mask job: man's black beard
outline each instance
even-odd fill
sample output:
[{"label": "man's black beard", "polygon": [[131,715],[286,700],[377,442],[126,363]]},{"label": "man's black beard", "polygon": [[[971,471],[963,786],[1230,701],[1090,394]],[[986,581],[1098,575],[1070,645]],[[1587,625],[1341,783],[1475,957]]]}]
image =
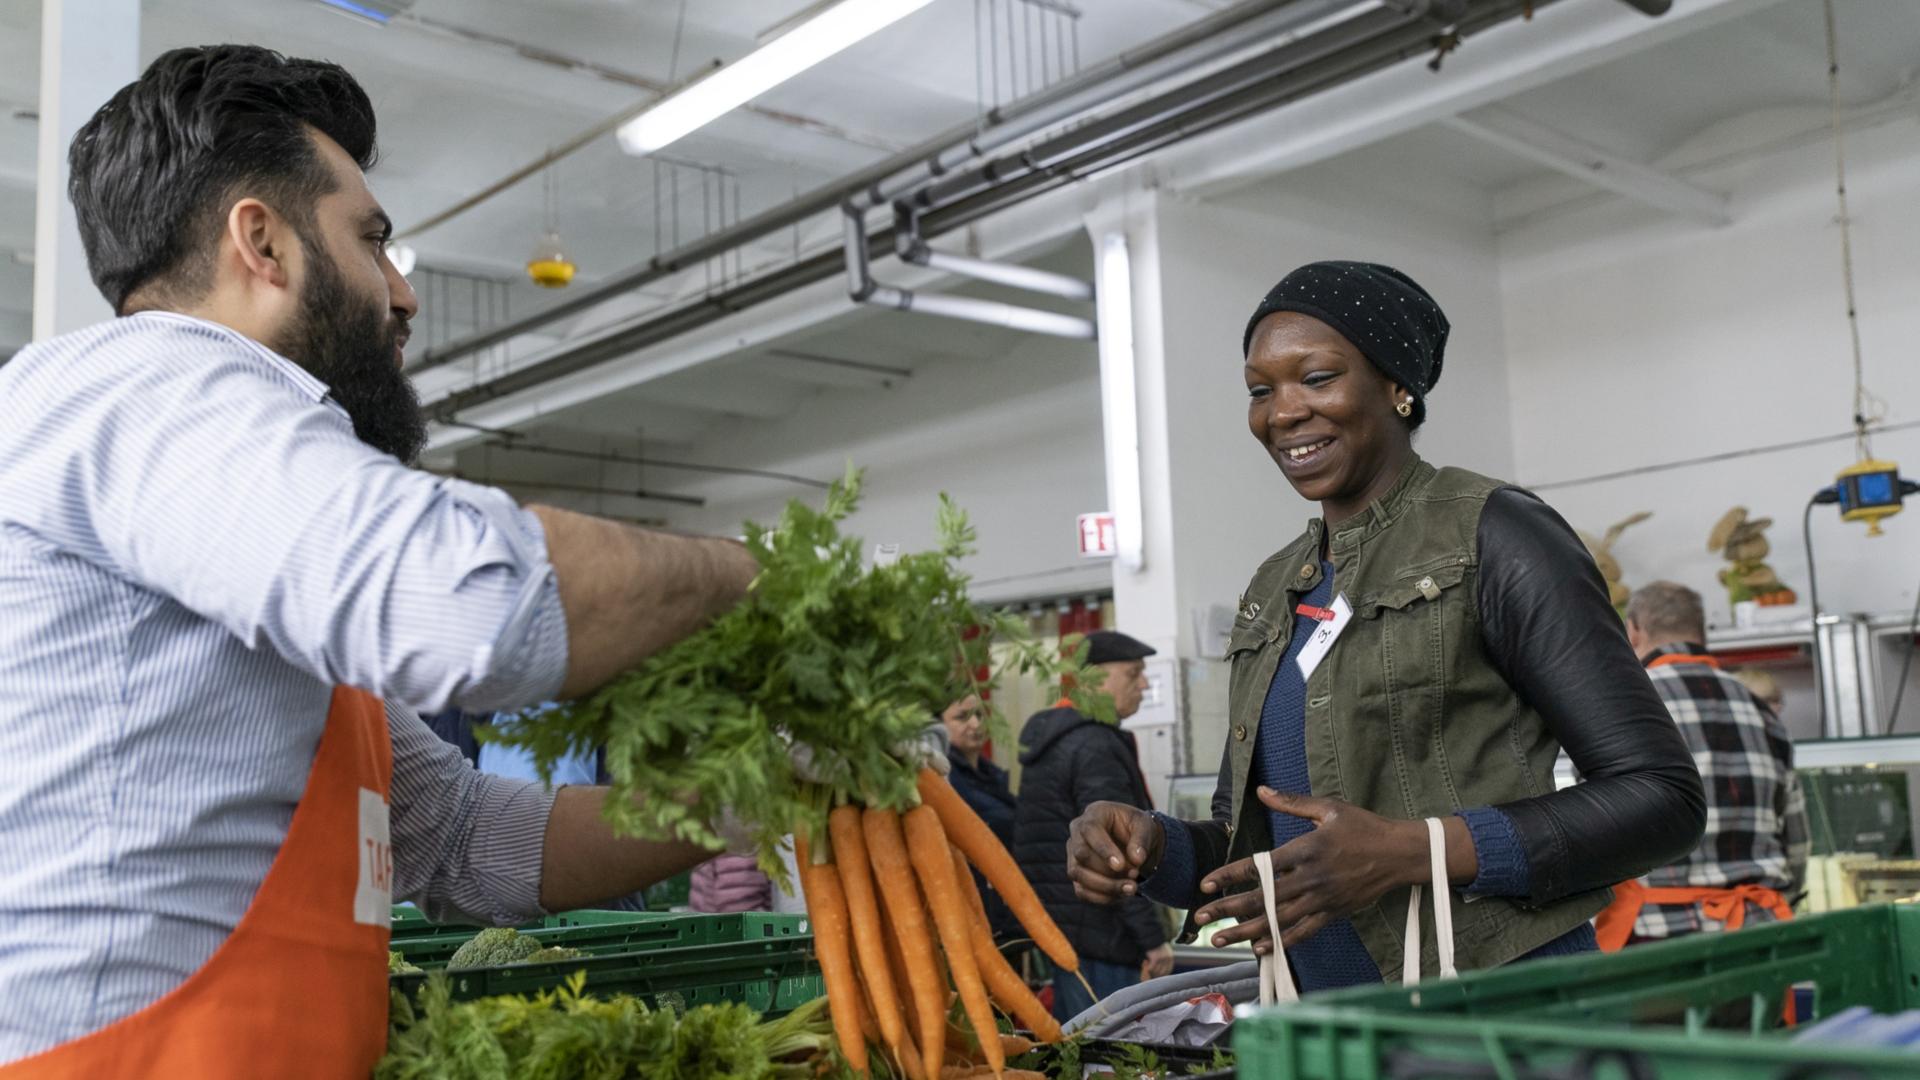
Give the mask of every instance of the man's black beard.
[{"label": "man's black beard", "polygon": [[347,411],[358,439],[411,465],[426,445],[426,423],[415,389],[397,364],[396,348],[405,324],[399,315],[384,313],[353,293],[331,258],[311,244],[303,244],[309,273],[301,298],[301,314],[283,335],[277,350],[327,384],[333,398]]}]

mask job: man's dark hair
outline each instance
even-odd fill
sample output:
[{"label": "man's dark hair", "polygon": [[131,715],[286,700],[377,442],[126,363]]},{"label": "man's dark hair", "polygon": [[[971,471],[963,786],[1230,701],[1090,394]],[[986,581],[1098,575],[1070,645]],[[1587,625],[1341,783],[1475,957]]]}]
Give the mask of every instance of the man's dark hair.
[{"label": "man's dark hair", "polygon": [[242,198],[257,197],[294,223],[304,239],[313,240],[314,203],[335,185],[308,132],[313,128],[339,144],[364,171],[376,158],[376,125],[370,100],[355,79],[337,64],[288,57],[256,46],[223,45],[176,49],[159,56],[137,81],[123,88],[78,131],[70,149],[70,193],[94,282],[118,314],[126,314],[129,298],[144,287],[162,284],[166,298],[184,301],[200,298],[212,285],[215,245],[229,209]]}]

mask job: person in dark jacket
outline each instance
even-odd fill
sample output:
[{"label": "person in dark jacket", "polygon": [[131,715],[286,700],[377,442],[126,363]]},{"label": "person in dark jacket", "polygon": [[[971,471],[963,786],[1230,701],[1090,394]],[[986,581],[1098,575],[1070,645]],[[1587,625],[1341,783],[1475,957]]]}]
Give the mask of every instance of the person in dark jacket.
[{"label": "person in dark jacket", "polygon": [[[1304,533],[1261,565],[1242,600],[1229,639],[1228,729],[1213,814],[1205,821],[1178,821],[1119,801],[1094,806],[1073,825],[1071,877],[1084,900],[1127,903],[1142,895],[1192,909],[1184,935],[1234,919],[1211,943],[1250,942],[1261,956],[1284,955],[1303,992],[1441,971],[1432,908],[1445,900],[1460,970],[1595,949],[1591,918],[1607,904],[1607,887],[1688,855],[1701,839],[1708,807],[1694,758],[1629,643],[1599,571],[1572,529],[1538,497],[1496,480],[1423,462],[1411,445],[1441,368],[1449,326],[1433,297],[1399,270],[1371,264],[1323,261],[1290,272],[1254,312],[1243,333],[1247,426],[1296,493],[1320,506]],[[1406,957],[1413,889],[1439,876],[1444,893],[1415,908],[1423,948]],[[1553,766],[1562,747],[1585,782],[1556,791]],[[1243,513],[1269,496],[1250,492],[1223,511]]]},{"label": "person in dark jacket", "polygon": [[[1173,956],[1167,928],[1153,902],[1135,895],[1109,907],[1078,900],[1067,872],[1066,850],[1071,822],[1092,804],[1106,800],[1145,810],[1152,806],[1132,735],[1117,726],[1087,717],[1065,703],[1032,716],[1021,735],[1023,775],[1014,828],[1014,852],[1020,867],[1081,958],[1081,971],[1101,999],[1140,981],[1172,972]],[[1113,697],[1119,720],[1137,713],[1145,692],[1144,659],[1156,651],[1137,640],[1111,630],[1088,634],[1088,662],[1107,672],[1102,690]],[[1077,977],[1061,971],[1054,979],[1054,1014],[1064,1022],[1093,1004]]]},{"label": "person in dark jacket", "polygon": [[[1010,788],[1008,773],[984,755],[987,739],[980,699],[971,695],[946,707],[941,718],[948,734],[949,782],[1009,850],[1013,849],[1016,800]],[[973,873],[984,902],[995,940],[1004,947],[1010,941],[1025,939],[1025,932],[999,895],[976,869]]]}]

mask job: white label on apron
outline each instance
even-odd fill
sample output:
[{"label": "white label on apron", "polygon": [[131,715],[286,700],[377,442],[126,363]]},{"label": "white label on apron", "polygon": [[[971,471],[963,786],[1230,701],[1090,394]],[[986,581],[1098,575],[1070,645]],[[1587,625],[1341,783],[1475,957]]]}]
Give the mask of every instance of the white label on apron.
[{"label": "white label on apron", "polygon": [[384,797],[372,790],[360,788],[359,795],[358,879],[354,900],[354,918],[357,923],[385,927],[391,924],[392,865],[389,824],[389,806]]},{"label": "white label on apron", "polygon": [[1297,663],[1304,678],[1309,677],[1332,648],[1333,644],[1352,618],[1353,611],[1342,593],[1335,600],[1330,609],[1335,618],[1317,624],[1308,642],[1297,656]]}]

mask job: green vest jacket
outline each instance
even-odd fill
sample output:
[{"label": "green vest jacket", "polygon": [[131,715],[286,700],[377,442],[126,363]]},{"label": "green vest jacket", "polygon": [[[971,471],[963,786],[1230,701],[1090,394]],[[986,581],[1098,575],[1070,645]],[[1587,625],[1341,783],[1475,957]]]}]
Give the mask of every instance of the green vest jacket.
[{"label": "green vest jacket", "polygon": [[[1386,496],[1335,529],[1327,549],[1335,569],[1334,594],[1346,597],[1355,614],[1306,683],[1305,741],[1311,790],[1397,820],[1433,817],[1552,793],[1558,744],[1541,716],[1524,701],[1491,662],[1482,643],[1476,599],[1477,527],[1486,499],[1505,484],[1463,470],[1435,468],[1416,457]],[[1273,847],[1266,809],[1250,791],[1255,738],[1270,683],[1290,641],[1296,604],[1322,580],[1319,557],[1325,525],[1316,518],[1303,536],[1261,565],[1242,600],[1229,643],[1230,677],[1227,763],[1231,795],[1228,862]],[[1500,897],[1463,898],[1456,888],[1454,910],[1457,962],[1462,969],[1497,966],[1546,944],[1592,918],[1610,898],[1606,889],[1578,894],[1535,908]],[[1350,916],[1359,936],[1381,972],[1400,972],[1408,890],[1399,888]],[[1438,971],[1431,900],[1423,901],[1422,970]]]}]

